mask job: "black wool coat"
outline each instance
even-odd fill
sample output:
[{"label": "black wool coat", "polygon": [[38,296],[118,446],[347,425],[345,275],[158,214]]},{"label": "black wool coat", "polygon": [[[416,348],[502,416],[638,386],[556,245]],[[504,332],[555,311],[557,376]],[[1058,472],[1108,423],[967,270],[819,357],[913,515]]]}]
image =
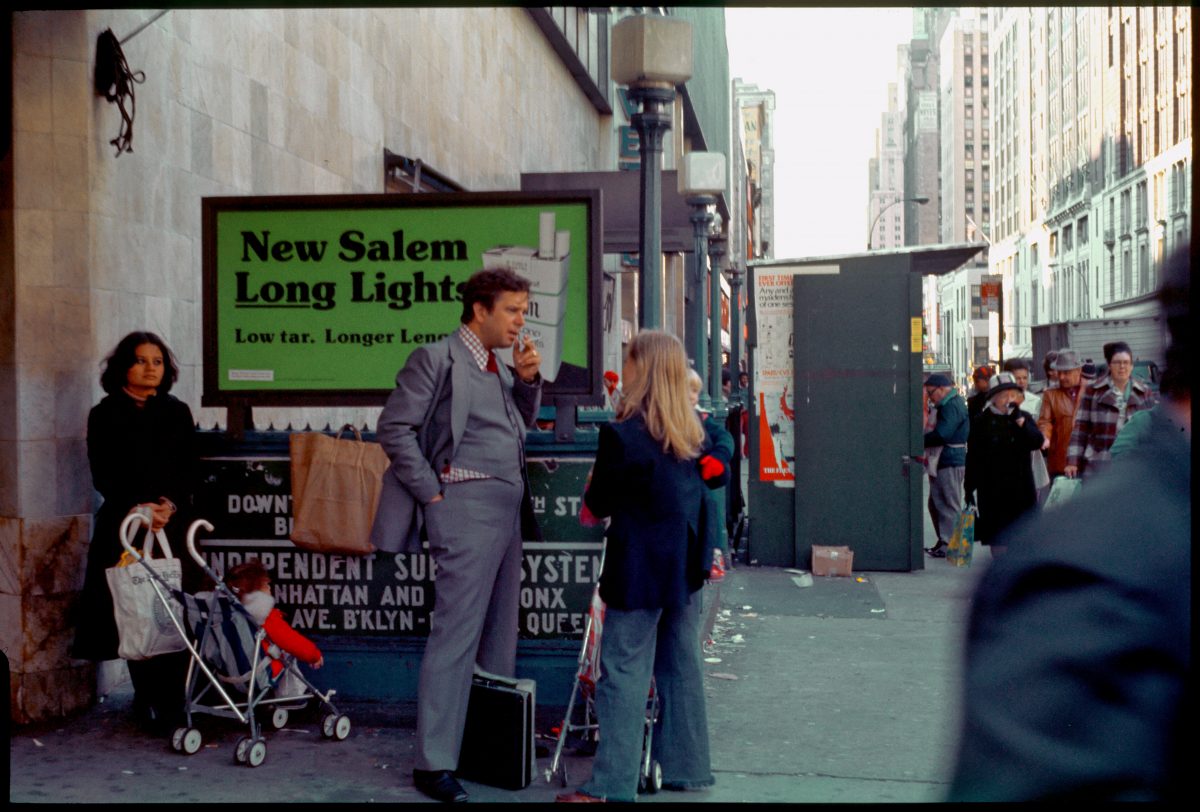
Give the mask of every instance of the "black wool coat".
[{"label": "black wool coat", "polygon": [[[174,555],[182,560],[185,591],[196,586],[197,571],[185,548],[196,469],[195,426],[189,406],[169,394],[151,396],[143,407],[123,392],[106,396],[91,411],[88,418],[87,447],[94,488],[104,499],[94,519],[84,584],[78,608],[74,657],[98,661],[117,658],[118,638],[105,570],[117,563],[123,552],[118,533],[121,521],[135,505],[167,498],[178,507],[165,529]],[[145,532],[139,528],[135,540],[139,547]]]},{"label": "black wool coat", "polygon": [[611,517],[607,538],[604,567],[598,591],[607,605],[623,610],[677,607],[686,603],[689,595],[702,587],[709,573],[705,542],[707,518],[702,504],[706,489],[696,460],[680,460],[663,450],[661,444],[652,438],[641,416],[600,426],[598,453],[584,502],[597,518]]},{"label": "black wool coat", "polygon": [[[1011,415],[998,415],[986,408],[972,419],[968,437],[964,489],[968,498],[974,495],[978,516],[975,525],[975,540],[989,545],[997,535],[1037,503],[1033,474],[1031,452],[1042,448],[1043,436],[1036,424],[1036,418],[1023,410]],[[1024,417],[1024,426],[1017,426],[1016,417]]]}]

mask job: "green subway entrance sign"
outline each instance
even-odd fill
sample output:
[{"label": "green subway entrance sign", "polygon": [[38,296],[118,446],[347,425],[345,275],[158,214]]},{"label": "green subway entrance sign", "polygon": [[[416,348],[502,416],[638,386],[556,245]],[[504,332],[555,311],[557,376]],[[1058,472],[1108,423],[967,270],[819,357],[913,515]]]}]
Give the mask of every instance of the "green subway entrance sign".
[{"label": "green subway entrance sign", "polygon": [[566,395],[579,402],[599,402],[600,330],[599,324],[600,222],[598,191],[554,193],[506,193],[216,198],[204,198],[204,405],[379,405],[390,391],[396,374],[414,348],[439,340],[460,325],[462,287],[471,274],[483,268],[511,268],[532,283],[526,330],[541,352],[545,403]]}]

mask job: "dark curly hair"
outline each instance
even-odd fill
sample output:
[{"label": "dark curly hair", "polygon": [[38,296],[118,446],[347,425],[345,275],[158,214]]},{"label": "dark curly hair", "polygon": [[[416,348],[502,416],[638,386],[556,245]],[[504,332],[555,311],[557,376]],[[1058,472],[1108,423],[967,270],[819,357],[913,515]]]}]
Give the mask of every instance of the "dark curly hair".
[{"label": "dark curly hair", "polygon": [[474,318],[474,311],[473,307],[476,302],[483,304],[489,313],[494,309],[497,294],[501,292],[528,292],[531,286],[530,281],[508,268],[497,268],[475,272],[464,284],[462,291],[463,308],[461,318],[462,324],[469,324]]},{"label": "dark curly hair", "polygon": [[115,394],[122,391],[128,381],[128,372],[136,362],[136,348],[148,343],[157,346],[162,353],[164,361],[164,372],[162,381],[157,389],[159,395],[169,392],[179,375],[179,371],[176,359],[161,337],[154,333],[145,331],[135,331],[125,336],[105,360],[100,380],[101,386],[107,394]]}]

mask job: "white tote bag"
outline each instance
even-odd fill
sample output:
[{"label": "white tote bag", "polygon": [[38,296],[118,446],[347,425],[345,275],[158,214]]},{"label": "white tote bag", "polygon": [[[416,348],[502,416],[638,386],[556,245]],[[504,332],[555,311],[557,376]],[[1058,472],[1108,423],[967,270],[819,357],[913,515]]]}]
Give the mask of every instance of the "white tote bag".
[{"label": "white tote bag", "polygon": [[[105,571],[113,601],[115,619],[119,636],[118,656],[127,660],[144,660],[161,654],[183,650],[187,645],[168,613],[173,613],[176,618],[182,617],[182,606],[161,583],[156,582],[145,566],[125,551],[119,563]],[[181,561],[173,556],[165,534],[162,530],[153,533],[147,525],[146,540],[140,553],[154,572],[175,590],[181,589]],[[156,559],[151,556],[156,541],[162,555]],[[165,597],[170,609],[163,602]]]}]

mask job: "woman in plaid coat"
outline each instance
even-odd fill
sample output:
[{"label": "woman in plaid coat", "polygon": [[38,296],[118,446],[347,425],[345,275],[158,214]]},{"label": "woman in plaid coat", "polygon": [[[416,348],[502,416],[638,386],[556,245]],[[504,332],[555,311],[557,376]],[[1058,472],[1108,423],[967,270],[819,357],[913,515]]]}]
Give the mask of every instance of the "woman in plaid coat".
[{"label": "woman in plaid coat", "polygon": [[1141,381],[1132,377],[1132,352],[1126,342],[1109,342],[1104,348],[1109,373],[1085,388],[1076,414],[1064,472],[1069,477],[1080,475],[1087,479],[1104,469],[1111,460],[1111,448],[1118,432],[1134,413],[1151,408],[1157,401],[1155,394]]}]

